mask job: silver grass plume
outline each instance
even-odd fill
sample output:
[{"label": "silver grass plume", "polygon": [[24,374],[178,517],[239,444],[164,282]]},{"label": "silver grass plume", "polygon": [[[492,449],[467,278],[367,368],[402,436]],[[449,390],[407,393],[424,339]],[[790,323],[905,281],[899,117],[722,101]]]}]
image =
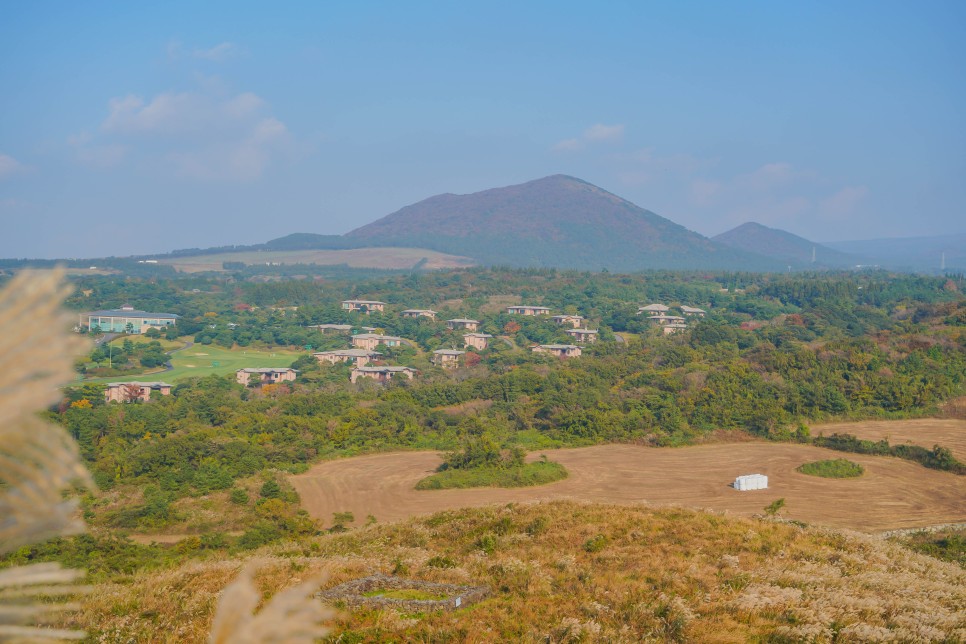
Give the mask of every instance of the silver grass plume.
[{"label": "silver grass plume", "polygon": [[[85,339],[68,331],[69,320],[59,306],[70,290],[63,282],[63,271],[36,272],[24,270],[0,292],[0,554],[9,553],[21,546],[83,531],[85,525],[78,516],[76,500],[64,500],[62,493],[77,483],[94,487],[88,472],[81,463],[76,443],[60,427],[37,418],[36,413],[60,398],[58,387],[73,378],[72,361],[85,347]],[[58,600],[87,590],[73,583],[85,573],[61,568],[58,564],[45,563],[0,570],[0,640],[41,642],[83,638],[84,633],[36,626],[55,611],[76,610],[77,605]]]},{"label": "silver grass plume", "polygon": [[255,612],[261,596],[252,582],[253,566],[243,569],[235,581],[224,589],[219,599],[216,612],[209,636],[209,644],[256,644],[267,643],[310,644],[327,635],[331,629],[322,623],[336,616],[336,612],[322,604],[315,594],[324,580],[324,576],[311,579],[299,585],[279,592],[257,613]]}]

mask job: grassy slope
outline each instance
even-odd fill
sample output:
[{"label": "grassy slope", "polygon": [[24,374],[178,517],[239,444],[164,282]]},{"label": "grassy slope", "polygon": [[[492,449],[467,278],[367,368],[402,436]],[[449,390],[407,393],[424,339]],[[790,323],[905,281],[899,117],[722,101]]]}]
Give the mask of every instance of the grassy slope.
[{"label": "grassy slope", "polygon": [[[481,603],[454,612],[403,616],[393,610],[344,612],[336,628],[343,641],[635,641],[746,641],[782,635],[791,640],[919,640],[966,638],[966,571],[882,540],[861,535],[684,510],[555,502],[459,510],[394,524],[381,525],[264,549],[253,558],[260,568],[256,580],[265,595],[272,595],[326,568],[330,573],[325,588],[377,572],[392,573],[423,580],[489,586],[494,593]],[[97,586],[73,621],[108,641],[204,641],[218,593],[246,562],[222,559],[195,563]]]}]

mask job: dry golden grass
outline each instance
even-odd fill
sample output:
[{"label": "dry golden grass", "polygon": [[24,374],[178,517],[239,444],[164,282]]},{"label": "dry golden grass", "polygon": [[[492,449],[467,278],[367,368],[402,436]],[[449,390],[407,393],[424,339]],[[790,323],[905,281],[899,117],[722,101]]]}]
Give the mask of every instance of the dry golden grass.
[{"label": "dry golden grass", "polygon": [[821,424],[811,426],[810,430],[813,436],[821,434],[828,436],[836,433],[853,435],[861,439],[877,441],[887,439],[891,445],[912,444],[931,449],[937,444],[950,449],[955,457],[961,461],[966,461],[966,420],[951,418],[926,418],[922,419],[879,421],[865,421]]},{"label": "dry golden grass", "polygon": [[[494,593],[481,603],[456,611],[415,615],[369,608],[342,612],[331,641],[454,641],[464,642],[669,641],[740,642],[782,635],[792,641],[945,641],[966,639],[966,570],[917,554],[890,542],[858,534],[674,508],[656,509],[558,501],[460,510],[267,548],[250,562],[258,566],[255,584],[264,597],[272,597],[325,570],[329,573],[324,589],[374,572],[455,584],[489,586]],[[96,641],[204,641],[219,589],[245,565],[236,560],[192,564],[97,587],[72,625],[88,628]]]}]

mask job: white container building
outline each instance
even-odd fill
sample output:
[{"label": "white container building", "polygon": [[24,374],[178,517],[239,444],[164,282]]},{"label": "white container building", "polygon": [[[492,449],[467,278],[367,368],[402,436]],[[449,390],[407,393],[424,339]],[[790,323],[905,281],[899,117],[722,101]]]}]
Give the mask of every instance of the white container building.
[{"label": "white container building", "polygon": [[759,490],[768,488],[768,477],[761,474],[740,475],[734,480],[733,487],[737,490],[742,491]]}]

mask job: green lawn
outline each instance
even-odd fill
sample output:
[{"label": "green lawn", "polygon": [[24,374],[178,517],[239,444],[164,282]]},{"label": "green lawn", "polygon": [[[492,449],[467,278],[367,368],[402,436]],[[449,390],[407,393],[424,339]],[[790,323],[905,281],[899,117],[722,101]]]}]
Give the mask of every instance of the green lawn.
[{"label": "green lawn", "polygon": [[251,347],[231,349],[215,346],[197,344],[171,354],[172,369],[167,371],[154,370],[146,373],[93,379],[85,381],[101,383],[136,379],[141,380],[161,380],[167,382],[173,382],[187,378],[208,376],[212,374],[221,375],[233,373],[239,369],[250,367],[287,367],[304,352],[276,348],[268,349],[256,349]]}]

